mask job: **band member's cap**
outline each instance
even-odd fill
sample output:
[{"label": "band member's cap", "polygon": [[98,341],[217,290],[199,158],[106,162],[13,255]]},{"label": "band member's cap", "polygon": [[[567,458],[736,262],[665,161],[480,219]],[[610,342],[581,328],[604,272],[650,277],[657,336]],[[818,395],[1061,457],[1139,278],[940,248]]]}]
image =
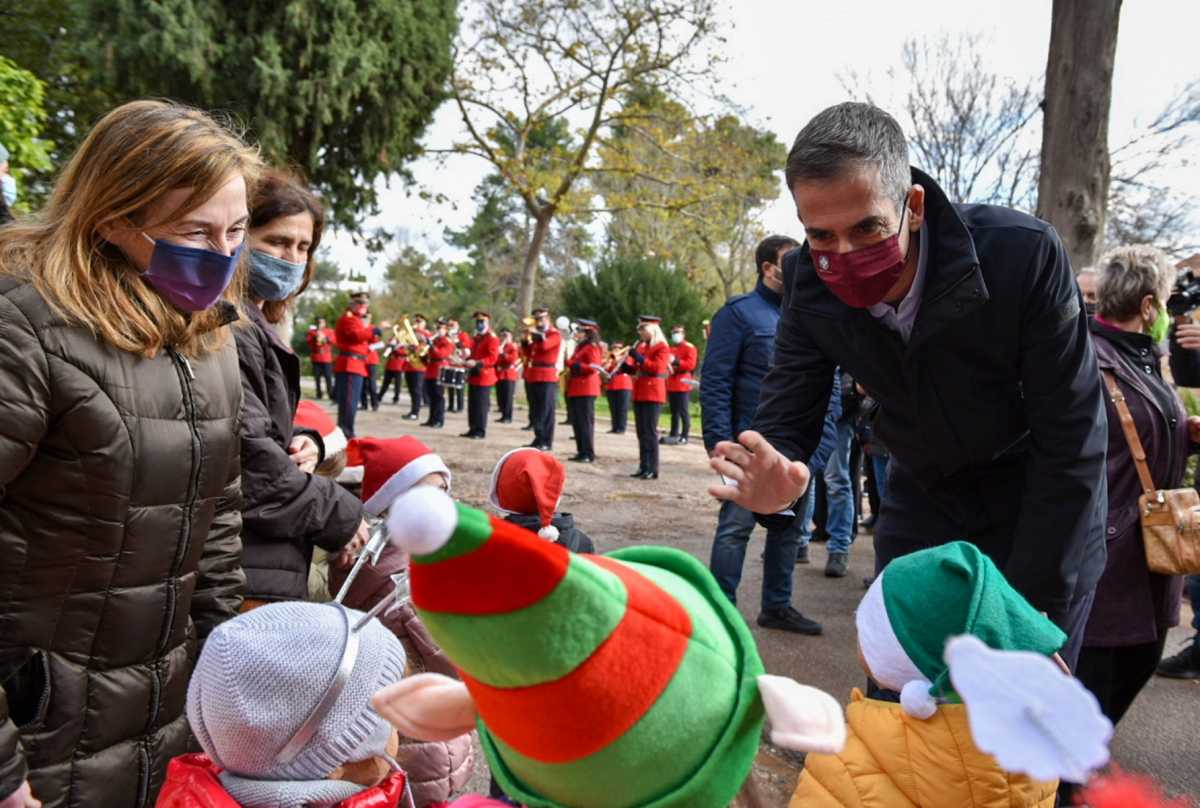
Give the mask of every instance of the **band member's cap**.
[{"label": "band member's cap", "polygon": [[662,319],[660,316],[652,315],[638,315],[639,323],[654,323],[656,324],[661,323]]},{"label": "band member's cap", "polygon": [[417,313],[412,316],[413,321],[414,320],[428,321],[425,315]]},{"label": "band member's cap", "polygon": [[685,326],[681,324],[677,324],[672,327],[672,332],[677,332],[675,331],[681,332],[685,331]]},{"label": "band member's cap", "polygon": [[577,319],[576,324],[580,329],[600,331],[599,324],[591,320],[585,319]]},{"label": "band member's cap", "polygon": [[482,318],[491,320],[490,315],[488,312],[480,310],[473,313],[473,319],[478,319]]},{"label": "band member's cap", "polygon": [[449,320],[444,317],[439,317],[435,323],[440,326],[443,325],[449,325]]},{"label": "band member's cap", "polygon": [[537,307],[532,310],[531,314],[536,317],[549,314],[549,309],[545,307]]}]

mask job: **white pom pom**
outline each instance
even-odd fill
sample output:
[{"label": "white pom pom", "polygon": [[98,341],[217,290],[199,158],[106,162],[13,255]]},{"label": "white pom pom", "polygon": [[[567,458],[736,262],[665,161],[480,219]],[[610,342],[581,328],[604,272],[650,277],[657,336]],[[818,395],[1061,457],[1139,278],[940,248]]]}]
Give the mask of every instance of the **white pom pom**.
[{"label": "white pom pom", "polygon": [[921,720],[925,720],[933,716],[937,709],[937,702],[929,691],[932,683],[924,680],[916,680],[906,683],[902,688],[900,696],[900,702],[904,712],[913,717]]},{"label": "white pom pom", "polygon": [[537,535],[542,538],[548,541],[557,541],[560,534],[558,529],[552,525],[549,525],[538,530]]},{"label": "white pom pom", "polygon": [[436,487],[419,485],[402,494],[390,506],[387,524],[391,542],[412,555],[428,555],[445,546],[457,526],[457,508],[448,494]]}]

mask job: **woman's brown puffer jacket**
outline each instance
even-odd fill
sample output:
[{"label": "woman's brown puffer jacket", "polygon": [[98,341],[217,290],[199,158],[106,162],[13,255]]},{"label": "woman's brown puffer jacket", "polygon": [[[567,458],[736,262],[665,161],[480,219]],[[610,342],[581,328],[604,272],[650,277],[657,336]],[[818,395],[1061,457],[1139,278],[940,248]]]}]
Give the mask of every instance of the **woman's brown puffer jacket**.
[{"label": "woman's brown puffer jacket", "polygon": [[0,277],[0,684],[0,797],[10,794],[28,774],[35,795],[48,807],[123,808],[153,804],[169,759],[185,751],[187,732],[184,704],[198,639],[236,612],[241,599],[238,427],[242,391],[233,339],[221,351],[188,361],[171,350],[148,360],[99,343],[88,331],[60,320],[28,283]]}]

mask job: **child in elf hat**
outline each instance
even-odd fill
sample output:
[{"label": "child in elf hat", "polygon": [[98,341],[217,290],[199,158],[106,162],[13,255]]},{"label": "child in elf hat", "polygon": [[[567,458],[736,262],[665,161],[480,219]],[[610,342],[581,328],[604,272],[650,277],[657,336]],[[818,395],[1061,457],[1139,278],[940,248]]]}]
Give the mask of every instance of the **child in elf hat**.
[{"label": "child in elf hat", "polygon": [[882,687],[900,693],[900,703],[866,698],[856,689],[847,708],[848,740],[840,754],[810,754],[791,802],[792,808],[918,808],[974,806],[978,808],[1050,808],[1055,805],[1058,776],[1080,781],[1105,762],[1112,727],[1100,712],[1095,698],[1066,673],[1057,654],[1067,637],[1011,587],[994,564],[971,543],[956,542],[912,553],[892,561],[874,581],[856,612],[860,660],[870,677]]},{"label": "child in elf hat", "polygon": [[[388,505],[398,496],[414,487],[426,486],[449,492],[452,478],[450,470],[441,457],[414,436],[388,439],[360,438],[352,442],[353,451],[361,458],[363,508],[369,519],[381,519],[387,515]],[[474,751],[469,737],[424,742],[403,736],[395,757],[407,774],[415,806],[419,808],[446,800],[464,788],[473,771]],[[401,641],[407,653],[409,674],[429,671],[450,676],[456,676],[454,667],[430,635],[408,600],[402,600],[379,617],[381,621]],[[377,561],[362,567],[340,602],[351,608],[369,610],[394,590],[393,576],[406,575],[409,567],[408,553],[390,544],[384,548]],[[351,568],[334,563],[331,567],[329,581],[332,592],[339,593]]]},{"label": "child in elf hat", "polygon": [[370,706],[373,693],[403,678],[407,656],[400,642],[376,620],[336,604],[270,603],[218,626],[210,635],[199,658],[187,692],[187,721],[205,754],[187,755],[171,760],[157,808],[393,808],[412,805],[406,798],[406,778],[393,759],[398,743],[396,731]]},{"label": "child in elf hat", "polygon": [[557,511],[565,483],[565,466],[551,454],[529,447],[522,447],[503,454],[492,472],[489,499],[491,504],[507,520],[577,553],[595,553],[595,546],[590,537],[576,526],[572,514]]},{"label": "child in elf hat", "polygon": [[758,748],[765,714],[771,717],[773,743],[800,751],[838,751],[846,730],[839,705],[828,694],[764,673],[751,633],[705,567],[688,554],[670,547],[629,547],[604,556],[573,553],[514,524],[458,504],[435,490],[417,487],[392,504],[388,524],[392,540],[412,553],[411,598],[427,627],[462,673],[462,682],[426,673],[389,687],[374,698],[376,708],[405,734],[444,739],[477,729],[492,772],[508,796],[531,808],[725,808],[744,786]]}]

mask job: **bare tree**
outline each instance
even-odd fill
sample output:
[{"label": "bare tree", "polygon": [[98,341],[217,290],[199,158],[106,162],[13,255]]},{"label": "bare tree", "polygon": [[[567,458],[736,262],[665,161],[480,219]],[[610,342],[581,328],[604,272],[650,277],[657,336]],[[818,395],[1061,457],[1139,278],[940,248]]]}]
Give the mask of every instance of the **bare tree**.
[{"label": "bare tree", "polygon": [[[620,95],[633,86],[679,88],[707,80],[714,55],[704,64],[694,61],[698,45],[709,38],[714,0],[482,0],[476,19],[468,24],[456,49],[451,92],[467,133],[465,140],[442,152],[474,155],[488,161],[523,203],[534,224],[522,270],[516,307],[525,314],[532,306],[541,253],[553,219],[587,208],[590,193],[579,183],[605,130],[620,123]],[[530,137],[557,119],[572,123],[571,140],[540,145]]]},{"label": "bare tree", "polygon": [[[1038,162],[1037,126],[1038,100],[1035,80],[1020,81],[991,71],[981,49],[982,36],[967,34],[912,38],[903,43],[900,68],[888,70],[889,78],[905,87],[903,99],[898,102],[899,118],[907,134],[915,163],[934,177],[953,201],[999,204],[1031,210]],[[869,91],[870,80],[852,71],[842,77],[843,87],[854,96],[886,108],[891,104],[879,100]]]},{"label": "bare tree", "polygon": [[1079,268],[1095,263],[1103,246],[1111,169],[1108,139],[1114,61],[1122,0],[1095,0],[1085,3],[1074,0],[1054,0],[1045,87],[1042,152],[1038,189],[1037,215],[1057,228],[1073,266]]}]

